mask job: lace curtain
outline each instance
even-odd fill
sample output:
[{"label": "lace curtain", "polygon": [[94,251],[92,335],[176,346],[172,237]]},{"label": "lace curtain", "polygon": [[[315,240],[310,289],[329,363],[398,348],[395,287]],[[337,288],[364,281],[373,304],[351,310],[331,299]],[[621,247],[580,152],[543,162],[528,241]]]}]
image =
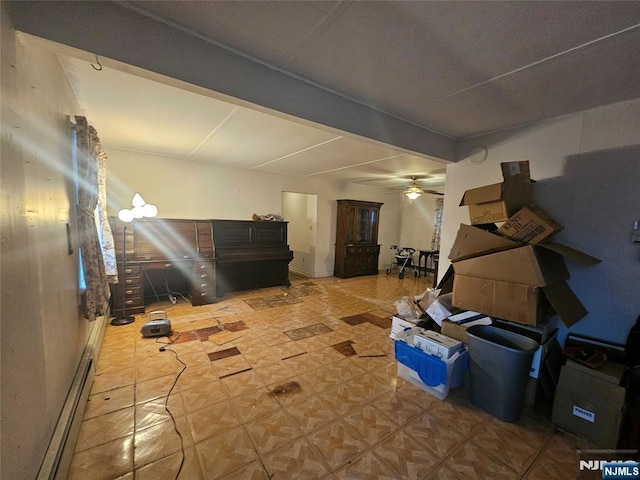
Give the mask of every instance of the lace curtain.
[{"label": "lace curtain", "polygon": [[[104,162],[99,161],[100,157],[104,158],[95,129],[89,126],[85,117],[76,116],[77,141],[78,191],[78,225],[79,241],[86,286],[83,305],[84,316],[92,322],[96,317],[105,314],[105,306],[109,298],[109,286],[97,224],[102,224],[96,220],[95,213],[99,202],[100,178],[104,179],[104,172],[99,173],[99,164],[104,168]],[[107,232],[113,246],[113,240],[107,224]],[[106,236],[102,231],[102,238]]]},{"label": "lace curtain", "polygon": [[102,148],[100,140],[94,127],[89,126],[94,151],[94,155],[97,161],[98,189],[98,200],[96,212],[96,224],[102,249],[102,254],[106,273],[109,283],[117,283],[117,277],[118,273],[117,268],[115,246],[111,228],[108,220],[107,207],[106,182],[107,158],[106,154]]},{"label": "lace curtain", "polygon": [[444,198],[436,198],[435,201],[434,219],[433,228],[433,232],[431,248],[432,251],[439,251],[440,247],[441,230],[443,210]]}]

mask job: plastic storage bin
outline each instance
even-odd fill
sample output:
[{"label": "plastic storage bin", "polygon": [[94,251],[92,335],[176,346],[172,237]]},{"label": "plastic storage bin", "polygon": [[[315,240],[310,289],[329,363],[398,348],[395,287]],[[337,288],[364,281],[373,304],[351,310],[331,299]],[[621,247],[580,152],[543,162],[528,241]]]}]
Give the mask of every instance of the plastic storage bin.
[{"label": "plastic storage bin", "polygon": [[433,355],[428,354],[402,341],[395,340],[395,356],[398,363],[398,376],[440,399],[446,398],[449,393],[450,389],[459,387],[462,383],[464,372],[468,365],[468,353],[466,349],[460,350],[447,360],[443,360]]},{"label": "plastic storage bin", "polygon": [[522,410],[525,391],[533,356],[539,346],[538,342],[525,336],[489,325],[475,325],[467,328],[470,363],[469,361],[470,400],[476,406],[505,422],[515,422],[520,416]]}]

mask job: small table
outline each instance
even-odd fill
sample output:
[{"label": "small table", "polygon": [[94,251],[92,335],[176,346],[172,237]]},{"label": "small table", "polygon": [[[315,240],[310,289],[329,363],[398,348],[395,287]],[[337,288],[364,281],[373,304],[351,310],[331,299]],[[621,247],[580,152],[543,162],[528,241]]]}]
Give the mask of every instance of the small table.
[{"label": "small table", "polygon": [[[434,275],[434,288],[437,281],[437,277],[439,258],[439,251],[425,250],[419,250],[417,276],[419,278],[423,270],[426,278],[428,272],[432,272]],[[431,257],[432,268],[428,268],[429,261],[429,257]],[[424,257],[424,267],[421,265]]]},{"label": "small table", "polygon": [[[421,274],[422,271],[424,271],[426,277],[427,272],[427,268],[429,256],[433,254],[434,253],[430,250],[419,250],[418,263],[417,277],[419,278]],[[424,257],[424,267],[422,267],[422,261]]]}]

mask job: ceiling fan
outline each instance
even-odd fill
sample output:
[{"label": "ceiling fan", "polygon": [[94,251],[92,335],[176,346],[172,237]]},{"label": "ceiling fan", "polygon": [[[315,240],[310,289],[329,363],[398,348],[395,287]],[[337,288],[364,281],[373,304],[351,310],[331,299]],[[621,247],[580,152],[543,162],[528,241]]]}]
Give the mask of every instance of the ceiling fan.
[{"label": "ceiling fan", "polygon": [[415,200],[424,193],[432,194],[437,195],[443,196],[444,194],[440,192],[433,190],[425,190],[418,185],[416,181],[419,178],[416,176],[411,176],[412,183],[403,193],[411,200]]}]

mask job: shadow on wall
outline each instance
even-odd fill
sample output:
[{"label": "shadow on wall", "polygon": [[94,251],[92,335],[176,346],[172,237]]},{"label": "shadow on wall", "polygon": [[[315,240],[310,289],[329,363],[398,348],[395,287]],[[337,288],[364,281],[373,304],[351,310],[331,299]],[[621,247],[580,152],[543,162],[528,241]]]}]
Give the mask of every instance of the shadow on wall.
[{"label": "shadow on wall", "polygon": [[589,311],[589,315],[572,327],[571,331],[617,342],[624,343],[630,329],[640,313],[640,296],[637,291],[640,278],[640,245],[632,243],[631,237],[634,221],[640,219],[640,145],[567,156],[564,176],[541,180],[536,187],[536,202],[565,228],[556,236],[556,240],[600,258],[603,262],[594,266],[583,266],[569,260],[567,264],[571,272],[570,285]]}]

